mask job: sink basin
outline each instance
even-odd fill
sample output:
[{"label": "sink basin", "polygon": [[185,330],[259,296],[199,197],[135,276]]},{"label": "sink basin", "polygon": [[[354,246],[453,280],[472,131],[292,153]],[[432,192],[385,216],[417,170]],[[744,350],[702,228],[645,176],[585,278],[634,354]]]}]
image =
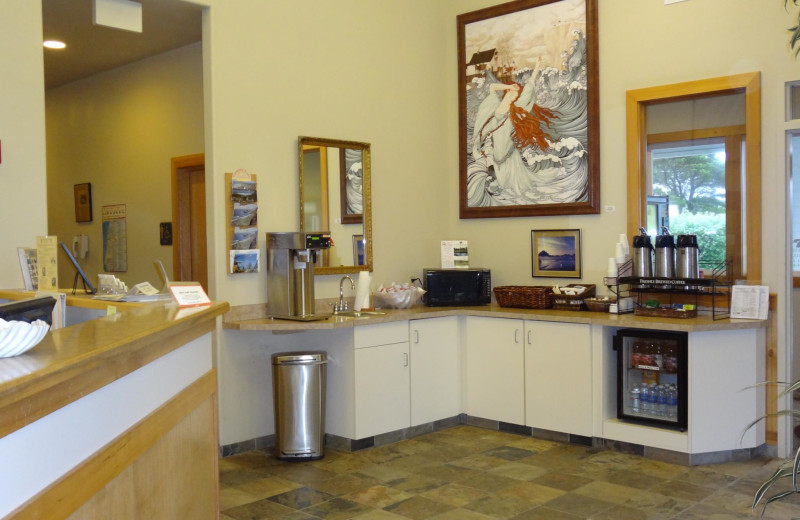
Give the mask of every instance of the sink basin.
[{"label": "sink basin", "polygon": [[374,316],[385,315],[385,312],[375,311],[364,311],[348,310],[346,311],[338,311],[333,314],[334,317],[350,317],[354,318]]}]

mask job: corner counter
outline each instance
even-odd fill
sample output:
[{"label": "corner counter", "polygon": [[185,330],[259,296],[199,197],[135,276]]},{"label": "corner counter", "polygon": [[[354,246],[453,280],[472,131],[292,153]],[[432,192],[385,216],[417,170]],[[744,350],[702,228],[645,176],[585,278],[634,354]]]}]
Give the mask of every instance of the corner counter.
[{"label": "corner counter", "polygon": [[768,324],[767,320],[724,319],[715,320],[710,316],[701,315],[695,318],[685,319],[634,316],[634,314],[615,314],[584,311],[580,312],[548,309],[526,309],[502,307],[496,304],[481,306],[459,307],[415,307],[408,309],[379,309],[386,314],[355,318],[332,316],[316,321],[298,321],[266,318],[266,304],[234,306],[223,318],[223,328],[237,330],[299,332],[306,330],[318,330],[348,328],[382,323],[451,316],[475,316],[596,325],[609,327],[651,329],[691,332],[765,328]]},{"label": "corner counter", "polygon": [[[628,314],[506,308],[495,305],[468,307],[418,307],[356,318],[331,316],[309,322],[265,318],[265,305],[234,307],[223,319],[226,340],[238,347],[236,353],[253,352],[248,369],[261,381],[259,410],[248,415],[260,414],[260,430],[231,439],[223,434],[223,455],[237,453],[241,447],[266,446],[274,440],[269,362],[271,353],[308,349],[328,352],[328,403],[326,414],[327,439],[341,449],[362,449],[451,424],[466,423],[564,441],[621,447],[648,456],[693,465],[755,456],[766,442],[763,424],[757,425],[743,438],[738,437],[747,425],[764,414],[766,399],[763,387],[752,386],[764,380],[767,320],[715,319],[710,315],[687,319],[645,317]],[[688,430],[680,431],[640,425],[618,419],[617,356],[612,339],[619,329],[631,328],[687,333],[689,379],[687,387]],[[713,376],[722,370],[730,377],[720,382]],[[223,408],[237,404],[223,400]]]},{"label": "corner counter", "polygon": [[225,302],[185,309],[165,303],[125,304],[118,313],[49,332],[39,345],[21,356],[0,359],[0,461],[0,518],[134,518],[134,511],[141,517],[217,518],[217,382],[212,360],[212,337],[218,317],[230,308]]}]

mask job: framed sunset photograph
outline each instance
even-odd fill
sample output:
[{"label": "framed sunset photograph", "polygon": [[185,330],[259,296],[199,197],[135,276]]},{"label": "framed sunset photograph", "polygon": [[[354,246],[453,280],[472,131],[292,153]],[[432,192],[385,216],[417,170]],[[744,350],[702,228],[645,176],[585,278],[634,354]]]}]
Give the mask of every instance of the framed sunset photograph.
[{"label": "framed sunset photograph", "polygon": [[532,277],[560,278],[581,278],[581,229],[569,229],[567,230],[532,230],[531,235],[532,261]]}]

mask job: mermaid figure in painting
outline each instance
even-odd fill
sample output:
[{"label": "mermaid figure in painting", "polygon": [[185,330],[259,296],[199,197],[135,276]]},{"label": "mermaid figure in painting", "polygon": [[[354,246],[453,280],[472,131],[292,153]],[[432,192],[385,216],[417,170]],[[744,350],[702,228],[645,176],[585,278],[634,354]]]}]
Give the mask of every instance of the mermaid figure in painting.
[{"label": "mermaid figure in painting", "polygon": [[512,83],[502,83],[488,70],[483,83],[469,91],[475,116],[471,128],[471,152],[468,162],[467,198],[469,206],[522,205],[580,201],[586,198],[587,165],[586,160],[586,99],[585,40],[581,31],[576,31],[569,52],[563,52],[562,69],[549,67],[542,71],[540,57],[533,71],[526,69],[516,71]]}]

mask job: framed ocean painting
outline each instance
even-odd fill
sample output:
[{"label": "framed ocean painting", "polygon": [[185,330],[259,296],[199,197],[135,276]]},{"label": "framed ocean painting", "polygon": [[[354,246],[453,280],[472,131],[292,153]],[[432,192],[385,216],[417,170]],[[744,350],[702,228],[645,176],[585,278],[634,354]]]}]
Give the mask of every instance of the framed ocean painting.
[{"label": "framed ocean painting", "polygon": [[595,214],[600,212],[597,16],[597,0],[520,0],[458,15],[459,177],[459,218],[476,218],[544,215]]},{"label": "framed ocean painting", "polygon": [[581,246],[581,229],[566,229],[564,230],[532,230],[531,235],[532,265],[532,277],[561,278],[581,278],[582,257]]}]

